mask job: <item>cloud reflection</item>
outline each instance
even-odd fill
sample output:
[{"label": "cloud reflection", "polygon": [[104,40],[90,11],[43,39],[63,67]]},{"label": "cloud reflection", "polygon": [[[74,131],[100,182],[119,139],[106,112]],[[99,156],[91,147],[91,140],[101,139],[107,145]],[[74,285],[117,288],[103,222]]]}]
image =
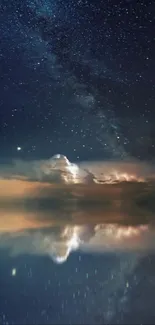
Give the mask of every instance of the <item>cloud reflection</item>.
[{"label": "cloud reflection", "polygon": [[132,251],[140,253],[155,249],[154,237],[155,233],[148,225],[130,226],[121,226],[117,224],[97,224],[96,226],[86,225],[77,226],[77,225],[72,226],[68,225],[62,227],[58,227],[20,231],[12,233],[4,233],[0,235],[0,248],[7,248],[11,255],[27,254],[46,255],[52,258],[54,262],[61,263],[66,261],[70,253],[73,251],[79,250],[85,252],[97,252],[101,253],[110,252],[116,253],[121,252],[132,252]]},{"label": "cloud reflection", "polygon": [[[110,252],[123,252],[136,251],[142,253],[147,250],[155,250],[154,237],[155,193],[154,170],[153,166],[147,164],[110,162],[109,164],[100,162],[92,163],[81,163],[77,167],[61,156],[57,166],[57,157],[47,162],[17,163],[11,167],[1,168],[0,191],[0,249],[5,249],[13,255],[24,254],[49,255],[56,263],[62,263],[66,261],[72,251],[80,250],[84,252],[97,252],[101,253]],[[46,167],[46,175],[42,175],[42,166]],[[77,175],[82,176],[82,182],[77,181]],[[67,178],[70,181],[64,182]],[[74,175],[70,175],[73,171]]]}]

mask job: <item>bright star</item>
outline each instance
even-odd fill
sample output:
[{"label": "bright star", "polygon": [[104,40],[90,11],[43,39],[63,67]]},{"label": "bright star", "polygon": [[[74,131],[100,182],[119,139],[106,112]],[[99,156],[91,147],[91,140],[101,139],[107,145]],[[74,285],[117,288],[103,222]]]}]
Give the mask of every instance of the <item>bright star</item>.
[{"label": "bright star", "polygon": [[17,147],[17,151],[21,151],[22,148],[19,146]]},{"label": "bright star", "polygon": [[13,268],[11,272],[12,277],[13,276],[16,276],[16,268]]}]

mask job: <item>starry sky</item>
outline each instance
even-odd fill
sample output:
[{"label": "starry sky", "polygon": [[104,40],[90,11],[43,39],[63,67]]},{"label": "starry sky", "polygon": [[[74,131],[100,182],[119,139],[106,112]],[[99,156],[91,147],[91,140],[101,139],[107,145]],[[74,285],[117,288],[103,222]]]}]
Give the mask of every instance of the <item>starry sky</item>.
[{"label": "starry sky", "polygon": [[155,5],[153,0],[125,0],[119,1],[111,0],[101,1],[88,0],[68,1],[58,0],[42,0],[11,1],[1,0],[1,18],[0,29],[1,33],[0,54],[1,77],[0,82],[0,137],[1,159],[20,158],[29,159],[49,157],[56,153],[63,153],[72,160],[107,159],[135,157],[141,159],[153,159],[155,154],[154,142],[155,138],[154,124],[155,76],[155,65],[154,61],[155,49],[155,38],[153,29],[155,21]]},{"label": "starry sky", "polygon": [[[155,324],[155,277],[154,214],[155,209],[154,170],[155,146],[154,110],[155,94],[155,0],[24,0],[2,0],[0,4],[1,17],[0,22],[0,148],[1,152],[0,163],[0,325],[82,324]],[[131,183],[124,184],[124,179],[110,190],[100,185],[73,187],[53,183],[42,176],[42,163],[48,163],[53,155],[58,153],[67,156],[70,162],[79,162],[78,166],[91,167],[90,172],[101,175],[103,165],[110,169],[109,161],[112,160],[113,169],[129,176],[135,172],[137,178]],[[123,167],[119,161],[131,161],[131,168]],[[63,257],[63,263],[59,264],[57,259]],[[141,176],[145,182],[139,183]]]}]

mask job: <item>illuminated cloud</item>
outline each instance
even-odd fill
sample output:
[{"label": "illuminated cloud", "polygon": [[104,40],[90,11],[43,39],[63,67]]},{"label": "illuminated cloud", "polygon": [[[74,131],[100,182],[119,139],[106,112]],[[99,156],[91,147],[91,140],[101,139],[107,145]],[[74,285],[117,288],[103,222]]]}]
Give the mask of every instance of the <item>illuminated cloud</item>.
[{"label": "illuminated cloud", "polygon": [[47,182],[57,184],[76,184],[81,183],[86,184],[95,183],[99,184],[106,183],[114,183],[128,181],[132,182],[135,181],[139,181],[140,182],[148,180],[154,180],[155,176],[155,169],[153,164],[143,163],[136,160],[123,162],[121,161],[110,161],[82,162],[77,164],[70,162],[64,155],[58,154],[46,160],[30,161],[25,161],[19,160],[13,161],[10,165],[0,166],[0,179],[13,179],[28,180],[40,182]]},{"label": "illuminated cloud", "polygon": [[13,161],[12,164],[0,168],[0,177],[7,179],[25,179],[33,181],[42,181],[59,184],[61,183],[72,184],[80,183],[84,182],[84,177],[88,174],[84,170],[80,170],[77,164],[70,162],[64,155],[58,154],[46,160],[34,161],[27,162],[19,160]]},{"label": "illuminated cloud", "polygon": [[80,183],[83,181],[82,176],[83,176],[82,173],[79,168],[77,164],[72,163],[68,160],[66,156],[60,154],[56,154],[58,155],[55,155],[50,159],[48,161],[41,165],[41,170],[43,173],[43,175],[48,175],[49,179],[53,176],[53,180],[56,180],[57,178],[57,181],[68,184],[75,184]]}]

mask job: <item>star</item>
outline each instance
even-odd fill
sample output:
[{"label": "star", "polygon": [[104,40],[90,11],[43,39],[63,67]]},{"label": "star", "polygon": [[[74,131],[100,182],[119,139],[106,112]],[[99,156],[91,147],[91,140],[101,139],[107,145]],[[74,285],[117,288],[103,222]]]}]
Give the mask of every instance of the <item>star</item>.
[{"label": "star", "polygon": [[13,277],[16,276],[16,271],[17,273],[16,268],[13,268],[11,272],[11,274]]},{"label": "star", "polygon": [[22,149],[19,145],[17,148],[17,151],[21,151]]}]

